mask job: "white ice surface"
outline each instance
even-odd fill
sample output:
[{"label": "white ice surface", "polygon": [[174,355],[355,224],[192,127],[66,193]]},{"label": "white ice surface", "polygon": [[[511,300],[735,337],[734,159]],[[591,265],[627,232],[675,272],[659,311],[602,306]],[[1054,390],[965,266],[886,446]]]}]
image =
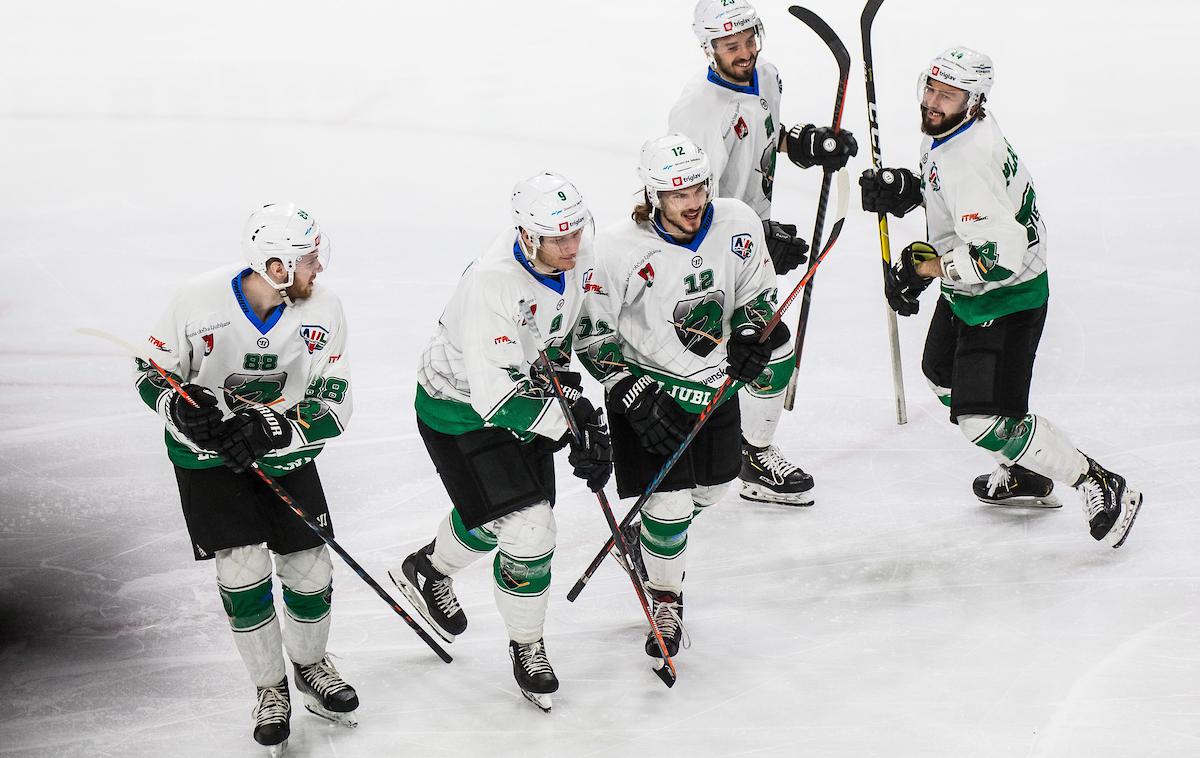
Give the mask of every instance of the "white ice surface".
[{"label": "white ice surface", "polygon": [[[911,423],[894,425],[875,223],[857,210],[818,277],[797,408],[780,426],[780,446],[817,477],[817,505],[797,512],[727,498],[694,525],[689,554],[687,619],[694,646],[679,656],[680,683],[668,692],[648,671],[640,612],[624,578],[608,564],[575,605],[563,596],[606,532],[592,497],[560,468],[559,537],[546,640],[562,685],[550,716],[534,710],[515,691],[485,561],[463,572],[456,586],[472,624],[446,667],[345,567],[338,564],[332,650],[363,699],[358,730],[340,731],[300,711],[293,719],[295,756],[577,756],[1200,756],[1200,487],[1195,157],[1200,151],[1192,75],[1198,13],[1191,2],[943,3],[892,0],[878,17],[876,55],[885,163],[916,165],[915,73],[934,52],[957,42],[991,52],[999,74],[990,109],[1035,177],[1049,233],[1052,301],[1036,371],[1032,405],[1147,496],[1127,545],[1117,552],[1089,539],[1073,492],[1060,511],[1004,511],[975,503],[968,484],[990,461],[965,443],[924,385],[918,362],[931,301],[901,328]],[[351,431],[319,460],[341,542],[376,576],[430,537],[448,502],[415,431],[412,409],[415,359],[462,267],[505,224],[511,183],[543,167],[567,173],[585,193],[602,225],[628,212],[639,144],[664,130],[668,104],[703,63],[689,30],[691,2],[256,3],[46,2],[7,3],[0,19],[0,493],[1,755],[258,755],[249,735],[250,687],[227,632],[209,563],[193,563],[159,426],[131,389],[123,356],[71,329],[90,325],[140,340],[184,277],[237,258],[240,223],[255,204],[295,199],[313,210],[334,242],[333,266],[319,282],[340,292],[351,320],[357,408]],[[785,80],[784,122],[828,120],[834,91],[833,58],[808,29],[766,0],[767,53]],[[869,165],[856,3],[815,3],[855,56],[844,121],[863,145],[852,172]],[[819,177],[780,161],[775,216],[810,231]],[[924,231],[919,214],[891,225],[895,250]]]}]

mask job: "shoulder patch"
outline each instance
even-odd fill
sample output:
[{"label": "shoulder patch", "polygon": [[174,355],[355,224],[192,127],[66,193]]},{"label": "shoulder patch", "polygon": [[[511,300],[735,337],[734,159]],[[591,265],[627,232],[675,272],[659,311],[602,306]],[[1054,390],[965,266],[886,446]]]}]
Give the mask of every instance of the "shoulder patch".
[{"label": "shoulder patch", "polygon": [[753,242],[752,235],[747,233],[734,235],[731,239],[731,251],[736,255],[743,260],[749,259],[753,252]]}]

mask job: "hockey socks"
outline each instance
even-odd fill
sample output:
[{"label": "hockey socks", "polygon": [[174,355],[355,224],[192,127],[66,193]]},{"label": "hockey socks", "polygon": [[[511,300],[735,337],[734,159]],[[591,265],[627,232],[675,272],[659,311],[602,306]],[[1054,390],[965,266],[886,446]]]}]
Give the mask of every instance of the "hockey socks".
[{"label": "hockey socks", "polygon": [[234,641],[253,683],[258,687],[275,687],[285,676],[280,625],[276,615],[273,600],[270,557],[266,548],[256,545],[217,551],[215,558],[220,596],[234,636]]},{"label": "hockey socks", "polygon": [[1045,418],[1031,414],[1019,418],[977,415],[960,415],[958,419],[960,429],[975,445],[988,451],[1001,462],[1019,464],[1029,470],[1058,482],[1074,485],[1088,470],[1087,458],[1076,449],[1069,439]]}]

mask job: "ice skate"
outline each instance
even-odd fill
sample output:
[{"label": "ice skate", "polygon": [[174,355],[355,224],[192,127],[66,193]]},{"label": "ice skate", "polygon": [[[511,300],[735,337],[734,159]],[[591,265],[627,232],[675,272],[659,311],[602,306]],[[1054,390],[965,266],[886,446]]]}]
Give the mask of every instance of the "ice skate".
[{"label": "ice skate", "polygon": [[354,714],[359,705],[356,690],[343,680],[327,656],[315,663],[303,666],[293,662],[296,685],[304,700],[305,708],[313,714],[338,724],[352,728],[357,726],[358,722]]},{"label": "ice skate", "polygon": [[642,554],[640,535],[640,521],[635,521],[622,528],[621,532],[625,542],[629,549],[628,562],[630,566],[636,573],[638,579],[644,584],[647,580],[647,573]]},{"label": "ice skate", "polygon": [[551,693],[557,691],[559,683],[548,660],[543,639],[536,642],[526,644],[510,641],[509,653],[513,663],[514,677],[524,697],[548,713],[552,706]]},{"label": "ice skate", "polygon": [[467,626],[467,619],[453,591],[453,582],[452,578],[436,570],[428,560],[435,547],[432,542],[405,558],[399,570],[392,570],[387,573],[397,587],[429,623],[432,629],[447,642],[453,642],[456,636],[464,632]]},{"label": "ice skate", "polygon": [[747,500],[793,506],[808,506],[814,502],[812,491],[814,484],[812,477],[783,457],[776,446],[756,447],[742,440],[741,497]]},{"label": "ice skate", "polygon": [[973,492],[980,501],[988,504],[1015,507],[1060,508],[1063,504],[1053,493],[1053,481],[1018,465],[1001,465],[989,475],[983,475],[976,477],[973,483]]},{"label": "ice skate", "polygon": [[1125,478],[1105,469],[1089,457],[1089,469],[1075,485],[1083,497],[1083,509],[1089,524],[1089,530],[1094,539],[1105,542],[1115,549],[1124,543],[1142,504],[1142,493],[1127,488]]},{"label": "ice skate", "polygon": [[290,718],[291,708],[288,683],[285,677],[278,685],[257,688],[257,702],[252,712],[254,724],[253,737],[257,743],[266,747],[273,758],[284,755],[287,747],[287,741],[290,735]]},{"label": "ice skate", "polygon": [[[683,595],[666,591],[653,591],[650,596],[653,603],[653,618],[663,638],[669,656],[674,658],[681,646],[686,647],[690,645],[682,622],[683,610]],[[662,657],[655,635],[650,631],[647,635],[645,650],[648,655],[657,658]]]}]

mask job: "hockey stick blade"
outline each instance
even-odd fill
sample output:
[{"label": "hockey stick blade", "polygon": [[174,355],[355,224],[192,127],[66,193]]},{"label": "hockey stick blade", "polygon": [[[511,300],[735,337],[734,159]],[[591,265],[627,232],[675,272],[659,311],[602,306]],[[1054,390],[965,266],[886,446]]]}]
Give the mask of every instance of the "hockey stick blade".
[{"label": "hockey stick blade", "polygon": [[837,61],[842,76],[848,77],[851,60],[847,49],[842,41],[829,25],[819,16],[809,9],[799,6],[792,6],[788,8],[789,13],[806,24],[825,41]]}]

